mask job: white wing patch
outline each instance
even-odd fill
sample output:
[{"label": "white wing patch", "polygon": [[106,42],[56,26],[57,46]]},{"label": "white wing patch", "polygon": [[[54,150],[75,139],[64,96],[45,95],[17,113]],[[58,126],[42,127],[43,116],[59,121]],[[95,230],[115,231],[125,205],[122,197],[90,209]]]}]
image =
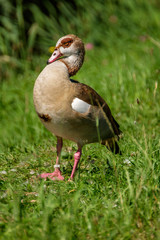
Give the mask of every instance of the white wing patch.
[{"label": "white wing patch", "polygon": [[78,98],[74,98],[74,99],[71,105],[73,110],[74,110],[80,113],[86,113],[91,105],[82,100]]}]

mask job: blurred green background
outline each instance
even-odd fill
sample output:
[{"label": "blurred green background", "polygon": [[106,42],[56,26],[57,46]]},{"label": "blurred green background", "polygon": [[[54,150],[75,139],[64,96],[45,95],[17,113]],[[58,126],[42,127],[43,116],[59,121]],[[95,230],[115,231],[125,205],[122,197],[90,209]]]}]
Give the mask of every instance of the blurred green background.
[{"label": "blurred green background", "polygon": [[33,56],[45,53],[48,51],[49,46],[53,46],[58,39],[65,34],[72,33],[78,35],[86,42],[90,42],[97,46],[102,46],[106,49],[112,46],[123,51],[127,51],[130,47],[130,42],[138,44],[148,39],[155,41],[160,37],[160,0],[101,0],[97,1],[75,0],[66,1],[62,0],[57,0],[51,1],[47,0],[43,1],[33,0],[29,1],[23,0],[19,0],[15,1],[11,0],[0,0],[0,70],[1,80],[9,75],[8,70],[6,73],[6,65],[19,70],[24,67],[22,60],[26,60],[32,66],[32,60]]}]

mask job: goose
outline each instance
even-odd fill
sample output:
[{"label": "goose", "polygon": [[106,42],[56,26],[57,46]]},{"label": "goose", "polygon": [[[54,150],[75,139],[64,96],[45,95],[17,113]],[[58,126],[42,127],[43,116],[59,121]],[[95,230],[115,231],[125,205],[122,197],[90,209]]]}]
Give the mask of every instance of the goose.
[{"label": "goose", "polygon": [[52,134],[56,136],[57,140],[56,151],[57,149],[57,156],[53,172],[49,173],[41,173],[40,178],[55,180],[64,180],[60,168],[60,159],[63,143],[63,139],[71,140],[77,144],[77,151],[74,155],[74,165],[69,180],[73,180],[75,175],[76,169],[82,154],[82,147],[86,144],[98,142],[104,145],[116,154],[121,152],[117,142],[121,133],[119,125],[112,115],[109,107],[100,95],[93,89],[87,85],[84,84],[70,78],[78,72],[82,65],[84,60],[85,50],[84,44],[80,38],[73,34],[69,34],[60,38],[57,43],[55,48],[45,67],[36,79],[33,91],[34,106],[38,116],[44,125]]}]

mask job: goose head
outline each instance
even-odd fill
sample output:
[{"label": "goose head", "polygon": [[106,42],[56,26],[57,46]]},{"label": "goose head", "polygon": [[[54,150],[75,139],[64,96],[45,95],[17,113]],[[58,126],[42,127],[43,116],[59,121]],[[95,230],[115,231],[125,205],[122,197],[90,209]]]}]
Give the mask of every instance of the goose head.
[{"label": "goose head", "polygon": [[47,63],[50,64],[56,61],[60,61],[64,63],[67,66],[70,77],[71,76],[75,75],[79,69],[80,69],[83,63],[84,59],[85,52],[84,45],[81,39],[76,36],[77,35],[69,34],[59,39],[53,52]]}]

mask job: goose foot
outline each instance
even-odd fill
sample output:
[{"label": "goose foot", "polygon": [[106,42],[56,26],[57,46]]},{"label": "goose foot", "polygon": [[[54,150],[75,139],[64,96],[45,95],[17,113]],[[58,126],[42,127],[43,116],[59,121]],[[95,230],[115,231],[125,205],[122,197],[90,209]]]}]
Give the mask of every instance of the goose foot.
[{"label": "goose foot", "polygon": [[63,181],[64,179],[64,178],[61,174],[60,170],[56,169],[53,173],[43,173],[39,175],[39,178],[42,178],[46,180],[48,177],[49,179],[54,181],[55,180]]}]

